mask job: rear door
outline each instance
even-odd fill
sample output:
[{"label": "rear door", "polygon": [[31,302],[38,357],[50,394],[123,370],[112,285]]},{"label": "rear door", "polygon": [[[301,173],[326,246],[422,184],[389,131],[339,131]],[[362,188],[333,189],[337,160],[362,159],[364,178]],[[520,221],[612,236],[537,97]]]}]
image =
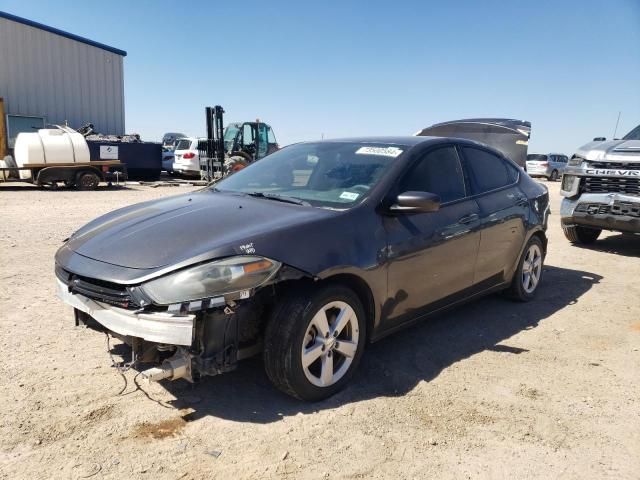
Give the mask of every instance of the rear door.
[{"label": "rear door", "polygon": [[518,187],[519,170],[509,162],[491,151],[476,147],[463,146],[461,150],[469,176],[469,181],[472,195],[479,207],[480,225],[480,243],[474,275],[474,284],[480,287],[502,283],[505,279],[505,272],[510,270],[518,258],[524,241],[529,208],[528,200]]},{"label": "rear door", "polygon": [[401,179],[394,190],[396,194],[408,191],[424,191],[438,194],[442,199],[439,211],[426,213],[411,213],[384,217],[384,223],[387,234],[388,252],[388,296],[383,315],[390,320],[388,324],[391,328],[406,319],[413,318],[427,307],[439,303],[449,303],[454,301],[451,297],[472,286],[476,258],[480,237],[477,229],[479,224],[479,210],[475,200],[469,198],[461,162],[455,146],[447,145],[430,150],[419,158]]}]

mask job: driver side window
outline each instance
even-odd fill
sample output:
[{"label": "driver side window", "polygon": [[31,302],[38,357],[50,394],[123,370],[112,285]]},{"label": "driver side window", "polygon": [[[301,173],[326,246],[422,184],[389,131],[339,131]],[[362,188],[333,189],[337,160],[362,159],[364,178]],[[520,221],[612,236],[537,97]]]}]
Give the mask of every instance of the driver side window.
[{"label": "driver side window", "polygon": [[409,191],[418,191],[434,193],[439,195],[442,203],[450,202],[464,198],[466,195],[465,182],[461,163],[456,150],[454,146],[446,146],[431,151],[424,155],[407,173],[400,183],[399,193]]}]

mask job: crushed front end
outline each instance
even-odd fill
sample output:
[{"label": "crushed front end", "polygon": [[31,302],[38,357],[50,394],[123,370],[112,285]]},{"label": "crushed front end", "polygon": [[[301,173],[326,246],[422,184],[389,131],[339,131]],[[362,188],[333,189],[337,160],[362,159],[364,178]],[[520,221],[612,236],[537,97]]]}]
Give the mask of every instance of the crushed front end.
[{"label": "crushed front end", "polygon": [[[158,302],[170,300],[172,284],[163,285],[170,290],[144,288],[151,282],[140,285],[125,285],[77,275],[56,264],[56,270],[58,297],[74,308],[75,323],[112,335],[132,348],[132,362],[136,367],[144,365],[150,367],[141,372],[143,377],[153,381],[164,379],[175,380],[181,378],[194,382],[207,375],[215,375],[236,369],[238,361],[260,352],[264,324],[277,295],[279,282],[304,277],[303,273],[275,262],[268,264],[262,258],[245,257],[250,259],[243,268],[254,269],[254,274],[262,267],[272,269],[260,278],[258,286],[250,286],[251,282],[244,281],[246,288],[193,300],[163,304]],[[193,274],[194,268],[188,268],[174,274],[183,283],[185,274]],[[235,274],[227,269],[229,280]],[[171,279],[171,274],[160,278]]]},{"label": "crushed front end", "polygon": [[578,153],[571,159],[562,179],[561,192],[563,196],[560,213],[563,226],[568,227],[574,226],[616,231],[628,233],[640,233],[640,148],[623,148],[619,146],[608,149],[592,150]]}]

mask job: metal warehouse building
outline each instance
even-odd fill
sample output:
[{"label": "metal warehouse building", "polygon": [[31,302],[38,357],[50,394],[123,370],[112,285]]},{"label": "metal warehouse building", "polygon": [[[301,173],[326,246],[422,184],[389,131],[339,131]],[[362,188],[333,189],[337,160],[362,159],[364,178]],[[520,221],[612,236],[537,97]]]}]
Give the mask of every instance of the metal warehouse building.
[{"label": "metal warehouse building", "polygon": [[123,62],[126,52],[79,36],[0,11],[0,96],[3,100],[0,104],[0,117],[4,106],[4,118],[0,119],[0,143],[5,136],[11,149],[16,136],[20,131],[31,131],[46,124],[66,124],[75,129],[88,122],[93,123],[96,131],[106,134],[122,135],[125,131]]}]

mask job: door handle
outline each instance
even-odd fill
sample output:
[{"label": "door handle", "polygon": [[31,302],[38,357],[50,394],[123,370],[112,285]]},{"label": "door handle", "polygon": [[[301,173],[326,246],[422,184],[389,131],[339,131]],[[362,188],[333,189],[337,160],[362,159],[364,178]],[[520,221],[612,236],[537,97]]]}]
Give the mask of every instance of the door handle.
[{"label": "door handle", "polygon": [[479,219],[479,215],[475,214],[471,214],[461,217],[458,221],[459,224],[466,224],[470,223]]}]

